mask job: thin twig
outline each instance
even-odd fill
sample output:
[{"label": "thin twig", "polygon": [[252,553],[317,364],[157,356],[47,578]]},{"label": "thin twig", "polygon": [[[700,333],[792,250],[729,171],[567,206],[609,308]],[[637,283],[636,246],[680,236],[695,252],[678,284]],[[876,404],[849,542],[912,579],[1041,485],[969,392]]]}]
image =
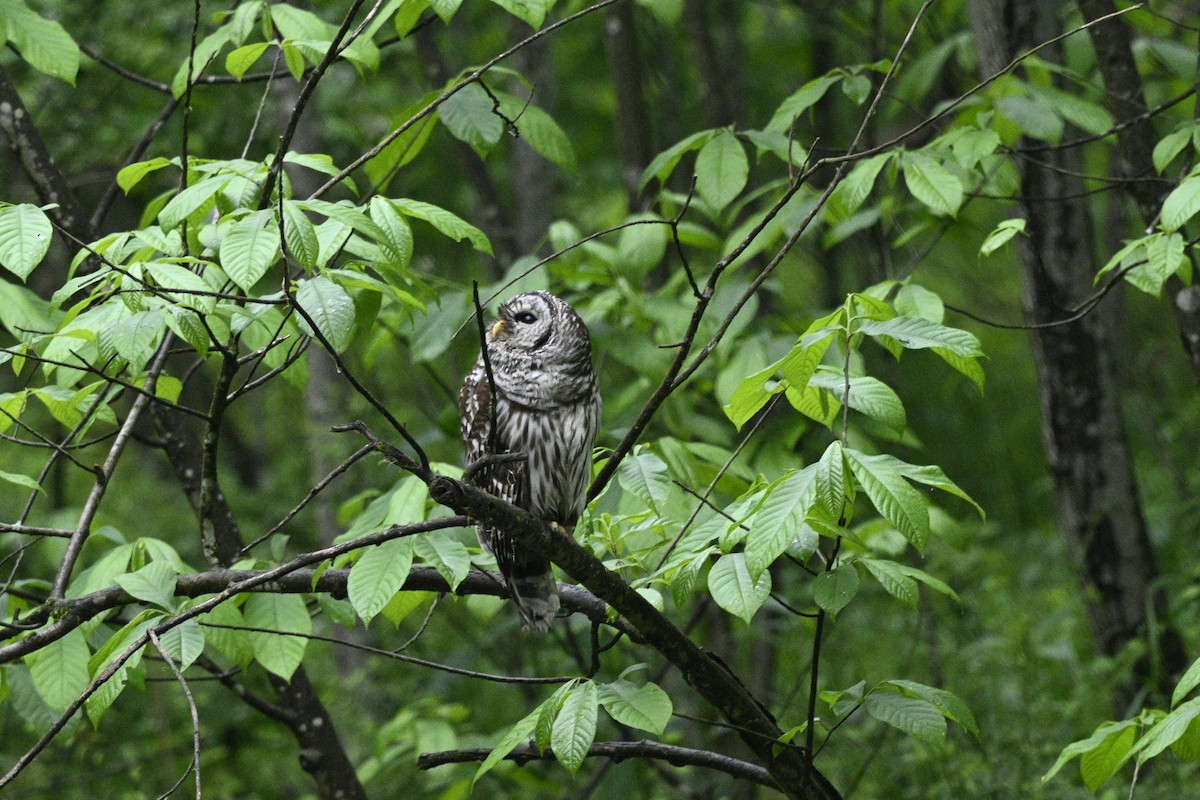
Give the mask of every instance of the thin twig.
[{"label": "thin twig", "polygon": [[195,777],[196,800],[202,800],[200,720],[196,704],[187,682],[182,673],[173,660],[166,652],[157,634],[152,629],[149,633],[149,638],[179,683],[187,703],[191,718],[193,730],[193,749],[191,765],[172,788],[160,796],[159,800],[164,800],[172,795],[179,787],[190,771]]}]

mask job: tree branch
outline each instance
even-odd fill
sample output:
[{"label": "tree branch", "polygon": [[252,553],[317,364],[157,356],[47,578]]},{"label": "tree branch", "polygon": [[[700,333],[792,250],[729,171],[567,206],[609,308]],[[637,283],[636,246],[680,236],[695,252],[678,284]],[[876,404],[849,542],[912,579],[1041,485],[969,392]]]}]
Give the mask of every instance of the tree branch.
[{"label": "tree branch", "polygon": [[[714,752],[644,740],[636,741],[614,741],[593,743],[588,752],[589,757],[605,758],[618,762],[628,759],[653,759],[665,761],[677,767],[695,766],[722,772],[739,779],[751,781],[778,791],[782,790],[769,771],[758,765]],[[449,764],[483,761],[492,751],[486,748],[476,748],[427,753],[421,753],[417,763],[419,769],[426,770]],[[526,745],[514,749],[505,758],[522,765],[531,761],[554,759],[553,753],[549,749],[539,752],[534,746]]]}]

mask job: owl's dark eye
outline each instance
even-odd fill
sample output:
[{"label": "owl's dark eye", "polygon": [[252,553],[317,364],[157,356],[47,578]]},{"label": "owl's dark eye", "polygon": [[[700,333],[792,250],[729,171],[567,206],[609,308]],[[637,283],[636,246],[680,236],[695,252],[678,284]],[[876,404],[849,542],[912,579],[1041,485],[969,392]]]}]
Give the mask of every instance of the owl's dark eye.
[{"label": "owl's dark eye", "polygon": [[523,324],[529,324],[535,321],[536,319],[535,315],[528,311],[519,313],[515,317],[516,321]]}]

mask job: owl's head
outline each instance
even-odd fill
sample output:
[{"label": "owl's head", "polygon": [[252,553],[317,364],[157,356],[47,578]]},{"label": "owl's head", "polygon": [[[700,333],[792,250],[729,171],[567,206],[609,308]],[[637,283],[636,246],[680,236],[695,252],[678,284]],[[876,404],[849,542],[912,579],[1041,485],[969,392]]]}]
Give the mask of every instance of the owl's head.
[{"label": "owl's head", "polygon": [[534,291],[516,295],[500,306],[497,320],[491,328],[489,338],[490,349],[526,356],[548,363],[563,363],[581,360],[590,362],[590,344],[586,326],[575,310],[567,303],[546,291]]}]

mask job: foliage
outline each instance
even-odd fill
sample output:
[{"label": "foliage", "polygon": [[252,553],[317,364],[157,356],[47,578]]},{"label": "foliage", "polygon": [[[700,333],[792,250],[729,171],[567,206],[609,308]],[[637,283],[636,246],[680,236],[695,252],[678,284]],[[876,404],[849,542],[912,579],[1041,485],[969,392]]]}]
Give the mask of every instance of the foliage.
[{"label": "foliage", "polygon": [[[1180,679],[1167,711],[1149,707],[1072,744],[1142,657],[1136,637],[1115,663],[1095,658],[1077,623],[1083,602],[1055,533],[1025,340],[948,316],[1015,317],[1014,251],[1032,225],[1008,206],[1037,147],[1082,147],[1090,174],[1117,175],[1116,121],[1100,95],[1094,54],[1071,19],[1061,64],[1039,51],[981,82],[963,8],[900,3],[881,11],[868,48],[853,4],[823,21],[804,9],[758,3],[726,13],[710,3],[405,0],[304,5],[246,0],[216,14],[199,4],[157,9],[132,38],[134,9],[0,0],[0,83],[47,99],[34,115],[0,103],[0,127],[18,152],[38,136],[59,162],[7,162],[0,217],[1,514],[0,697],[4,786],[29,794],[143,796],[189,779],[214,796],[381,796],[401,781],[416,796],[463,797],[479,783],[513,797],[590,793],[605,780],[601,745],[642,747],[613,768],[626,795],[657,798],[673,791],[651,762],[663,757],[699,792],[752,797],[752,781],[793,796],[900,795],[951,797],[1067,796],[1074,788],[1052,777],[1075,755],[1093,793],[1131,762],[1164,766],[1130,781],[1168,790],[1195,777],[1198,662]],[[543,639],[522,632],[463,513],[476,512],[460,471],[455,388],[478,352],[474,303],[544,286],[572,301],[590,325],[606,406],[591,500],[563,575],[567,618]],[[1144,10],[1125,14],[1159,118],[1152,165],[1169,185],[1150,228],[1130,223],[1103,194],[1080,202],[1121,222],[1098,238],[1095,306],[1122,280],[1151,296],[1191,279],[1200,196],[1200,127],[1168,100],[1194,84],[1194,31]],[[1129,400],[1152,408],[1132,429],[1149,516],[1182,630],[1194,616],[1194,577],[1171,562],[1196,520],[1194,387],[1165,373],[1143,387],[1130,366]],[[639,86],[653,123],[639,160],[613,148],[613,125],[633,132],[622,82],[596,72],[627,24],[655,77]],[[1128,300],[1137,363],[1174,339],[1148,298]],[[740,95],[705,73],[704,36],[742,41]],[[52,739],[86,784],[61,784],[45,749]],[[312,711],[338,735],[316,746],[298,716]],[[113,185],[102,193],[63,177],[91,171]],[[721,93],[741,110],[726,120],[709,113]],[[513,515],[530,542],[545,532]],[[296,700],[311,677],[321,696]]]}]

